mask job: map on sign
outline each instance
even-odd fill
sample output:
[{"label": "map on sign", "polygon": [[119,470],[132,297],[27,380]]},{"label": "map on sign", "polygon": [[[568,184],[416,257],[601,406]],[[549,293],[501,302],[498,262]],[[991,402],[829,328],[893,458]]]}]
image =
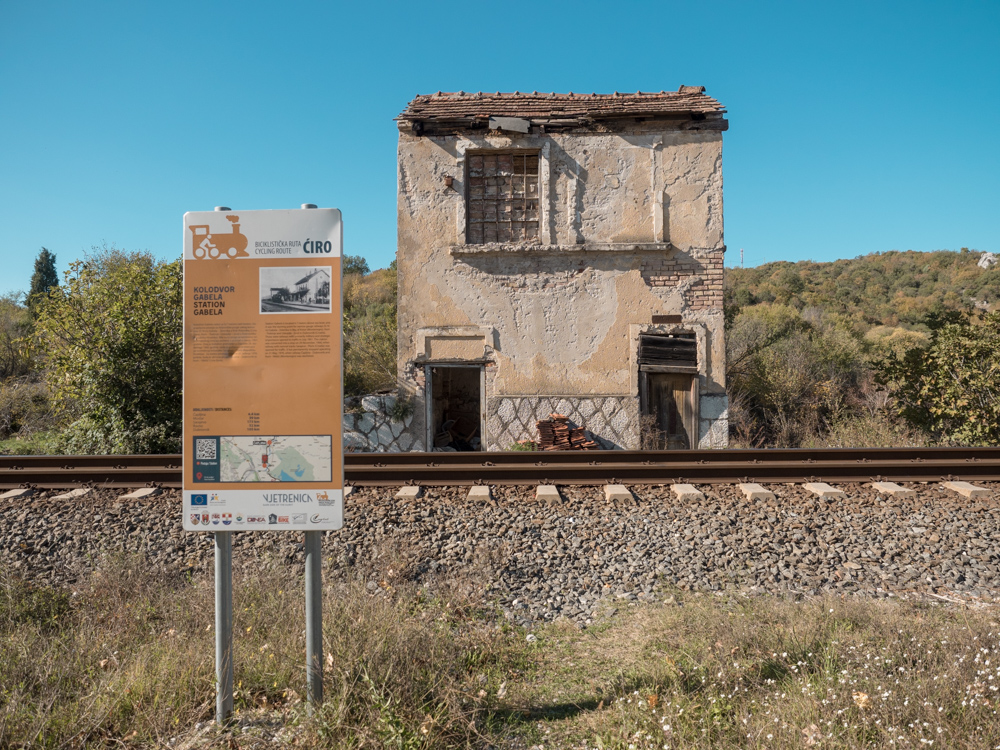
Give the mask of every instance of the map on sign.
[{"label": "map on sign", "polygon": [[219,438],[219,465],[221,482],[330,482],[332,475],[332,440],[330,435],[300,436],[224,436]]}]

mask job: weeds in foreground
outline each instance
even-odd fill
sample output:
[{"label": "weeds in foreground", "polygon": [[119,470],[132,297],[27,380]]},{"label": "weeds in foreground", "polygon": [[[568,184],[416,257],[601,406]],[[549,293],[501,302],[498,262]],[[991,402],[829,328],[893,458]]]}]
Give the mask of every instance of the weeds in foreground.
[{"label": "weeds in foreground", "polygon": [[23,437],[10,437],[6,439],[0,440],[0,455],[54,455],[60,453],[59,441],[62,433],[39,431]]},{"label": "weeds in foreground", "polygon": [[[476,602],[433,596],[401,581],[369,588],[363,575],[350,583],[328,583],[324,592],[325,705],[308,716],[299,696],[304,692],[304,608],[301,578],[289,570],[264,565],[258,574],[234,581],[235,717],[276,716],[283,732],[269,741],[304,743],[312,747],[463,747],[478,744],[489,703],[478,696],[480,674],[515,651],[512,633],[476,617]],[[98,571],[74,592],[31,586],[8,575],[0,579],[0,747],[53,747],[146,746],[182,745],[197,725],[214,718],[214,595],[211,577],[190,579],[149,570],[140,560],[120,558],[104,561]],[[195,746],[230,746],[222,735],[201,738]]]},{"label": "weeds in foreground", "polygon": [[325,586],[324,597],[325,703],[310,715],[302,703],[304,661],[302,580],[294,572],[270,564],[235,582],[236,718],[242,723],[234,733],[203,726],[214,714],[213,588],[210,578],[170,576],[130,559],[109,559],[75,592],[32,585],[0,575],[0,747],[239,747],[278,746],[392,748],[503,747],[592,748],[994,748],[1000,745],[1000,624],[993,608],[945,607],[895,601],[827,599],[796,602],[770,597],[712,596],[677,592],[669,603],[622,609],[597,627],[582,631],[567,623],[546,626],[530,636],[483,616],[485,603],[467,594],[477,586],[417,587],[392,563]]},{"label": "weeds in foreground", "polygon": [[997,714],[1000,685],[1000,613],[881,601],[825,599],[797,603],[766,597],[747,599],[686,595],[683,603],[633,611],[612,627],[594,635],[556,628],[544,638],[546,680],[527,686],[516,698],[533,705],[594,706],[551,721],[543,715],[530,724],[529,738],[549,748],[804,748],[995,748],[1000,742]]}]

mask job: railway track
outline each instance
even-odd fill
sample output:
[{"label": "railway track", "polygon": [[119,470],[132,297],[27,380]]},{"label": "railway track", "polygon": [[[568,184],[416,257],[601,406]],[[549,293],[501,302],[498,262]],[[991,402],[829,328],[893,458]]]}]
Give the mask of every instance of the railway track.
[{"label": "railway track", "polygon": [[[840,481],[938,481],[942,479],[1000,481],[1000,448],[886,448],[878,449],[779,450],[727,450],[635,452],[624,451],[459,453],[345,453],[345,482],[356,485],[421,485],[524,484],[591,485],[614,483],[645,484],[694,483]],[[45,489],[65,489],[82,486],[121,488],[155,485],[177,488],[181,485],[181,455],[150,456],[0,456],[0,490],[29,486]]]}]

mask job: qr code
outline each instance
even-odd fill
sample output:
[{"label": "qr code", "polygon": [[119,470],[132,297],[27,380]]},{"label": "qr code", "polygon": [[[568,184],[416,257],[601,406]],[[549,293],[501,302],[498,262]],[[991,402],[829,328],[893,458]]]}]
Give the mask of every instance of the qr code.
[{"label": "qr code", "polygon": [[215,460],[217,457],[217,442],[213,439],[195,439],[196,458],[204,460]]}]

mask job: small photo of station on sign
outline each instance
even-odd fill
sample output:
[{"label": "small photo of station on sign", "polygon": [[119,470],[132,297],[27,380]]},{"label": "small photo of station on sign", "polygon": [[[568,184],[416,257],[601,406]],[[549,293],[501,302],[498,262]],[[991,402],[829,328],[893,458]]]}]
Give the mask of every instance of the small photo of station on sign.
[{"label": "small photo of station on sign", "polygon": [[340,529],[343,522],[342,373],[341,286],[342,224],[339,210],[308,208],[295,210],[190,212],[184,218],[184,449],[183,459],[184,529],[194,531],[253,530],[318,531]]}]

